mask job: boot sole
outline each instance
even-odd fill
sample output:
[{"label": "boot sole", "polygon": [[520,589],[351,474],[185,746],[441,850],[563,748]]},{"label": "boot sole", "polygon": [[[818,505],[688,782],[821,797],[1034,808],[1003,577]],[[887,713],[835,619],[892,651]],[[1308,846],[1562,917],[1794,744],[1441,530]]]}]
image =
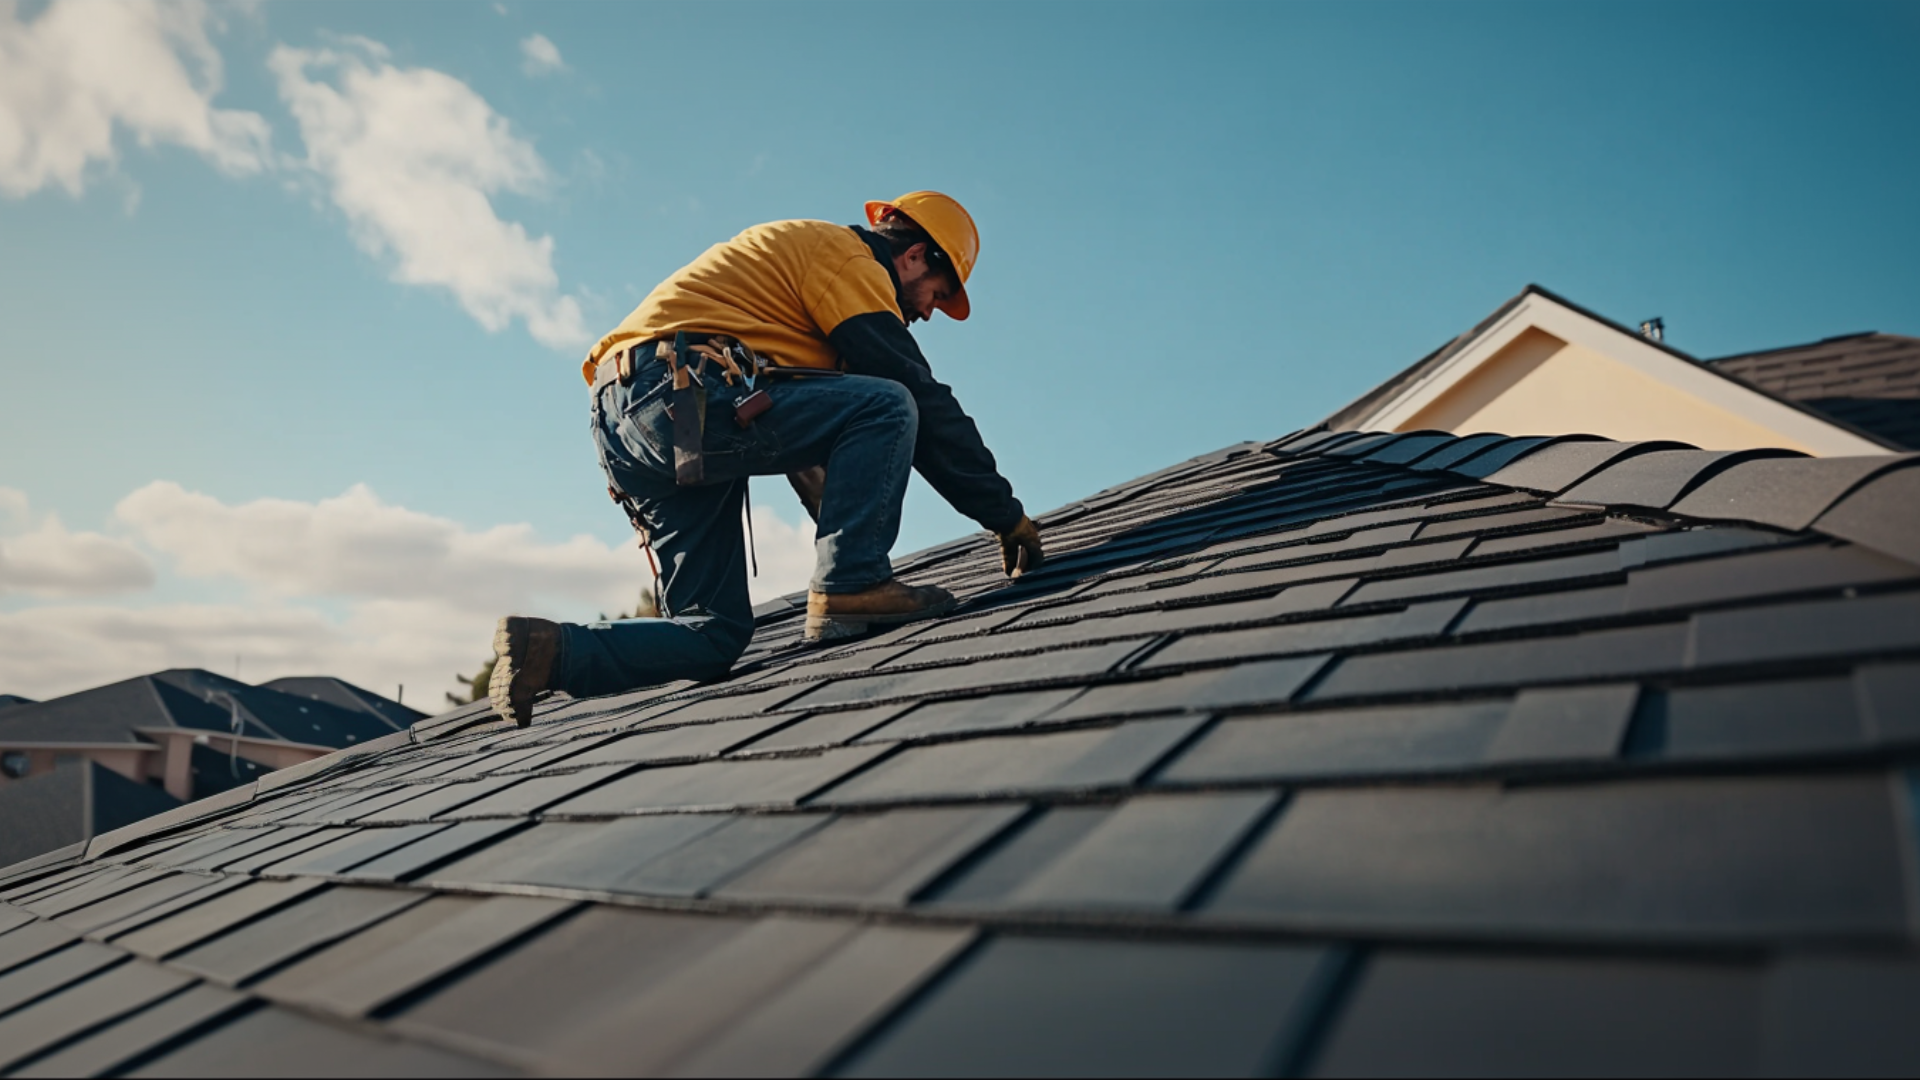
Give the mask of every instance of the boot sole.
[{"label": "boot sole", "polygon": [[863,636],[876,627],[888,627],[940,617],[953,609],[958,602],[954,599],[932,607],[909,613],[853,616],[845,615],[807,615],[802,641],[810,643],[820,643],[843,640]]},{"label": "boot sole", "polygon": [[523,728],[530,726],[533,694],[530,688],[522,687],[516,694],[515,681],[521,681],[521,665],[525,663],[529,636],[527,623],[522,619],[508,617],[501,620],[497,627],[493,643],[496,661],[489,685],[489,699],[496,713]]}]

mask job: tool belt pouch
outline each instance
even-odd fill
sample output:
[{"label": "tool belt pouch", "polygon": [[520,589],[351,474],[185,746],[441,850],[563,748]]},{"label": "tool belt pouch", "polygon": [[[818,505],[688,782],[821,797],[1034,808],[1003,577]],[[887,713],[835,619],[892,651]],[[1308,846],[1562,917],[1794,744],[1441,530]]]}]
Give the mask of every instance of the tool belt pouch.
[{"label": "tool belt pouch", "polygon": [[675,335],[674,360],[670,363],[672,384],[669,410],[673,425],[674,466],[677,486],[699,485],[704,479],[704,460],[703,447],[707,397],[706,390],[688,364],[689,349],[685,333]]}]

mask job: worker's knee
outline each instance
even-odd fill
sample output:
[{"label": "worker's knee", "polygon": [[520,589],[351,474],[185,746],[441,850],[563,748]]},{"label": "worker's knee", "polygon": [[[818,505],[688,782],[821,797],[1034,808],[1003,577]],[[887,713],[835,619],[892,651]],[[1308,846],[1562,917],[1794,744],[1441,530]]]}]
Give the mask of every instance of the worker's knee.
[{"label": "worker's knee", "polygon": [[911,430],[917,430],[918,418],[918,406],[910,390],[902,384],[888,380],[872,380],[876,385],[871,388],[872,395],[871,410]]},{"label": "worker's knee", "polygon": [[699,619],[698,632],[708,652],[693,664],[686,677],[702,682],[725,677],[744,652],[751,639],[752,629],[750,624],[743,629],[730,621],[716,618]]}]

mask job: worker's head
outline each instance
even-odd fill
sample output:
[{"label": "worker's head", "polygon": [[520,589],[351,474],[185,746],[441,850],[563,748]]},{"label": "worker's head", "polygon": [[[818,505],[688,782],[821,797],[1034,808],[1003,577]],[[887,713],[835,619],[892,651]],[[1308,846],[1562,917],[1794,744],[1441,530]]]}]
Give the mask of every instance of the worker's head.
[{"label": "worker's head", "polygon": [[965,320],[971,311],[965,285],[978,254],[979,239],[971,217],[955,200],[935,192],[913,192],[890,202],[869,202],[865,209],[874,231],[888,242],[900,284],[901,312],[908,322],[929,318],[936,309],[957,320]]}]

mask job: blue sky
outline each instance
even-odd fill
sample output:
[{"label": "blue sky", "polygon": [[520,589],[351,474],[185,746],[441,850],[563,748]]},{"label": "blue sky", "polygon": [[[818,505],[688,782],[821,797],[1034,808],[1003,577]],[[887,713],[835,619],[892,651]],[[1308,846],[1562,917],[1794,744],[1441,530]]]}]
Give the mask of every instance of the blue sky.
[{"label": "blue sky", "polygon": [[[920,328],[924,350],[974,414],[1020,495],[1037,511],[1206,450],[1311,424],[1537,282],[1622,322],[1663,315],[1671,345],[1704,357],[1869,329],[1920,334],[1920,83],[1912,78],[1920,4],[304,4],[142,7],[110,28],[62,1],[1,9],[0,108],[39,141],[24,149],[0,139],[0,642],[32,647],[0,665],[0,690],[47,695],[169,663],[198,663],[255,677],[329,666],[384,691],[403,679],[433,697],[485,650],[487,612],[506,604],[566,617],[615,608],[639,583],[623,520],[602,494],[587,438],[578,354],[672,269],[748,224],[792,216],[855,221],[862,200],[932,186],[964,200],[984,234],[970,322]],[[120,33],[161,59],[94,86],[68,62],[62,19],[96,37]],[[938,542],[972,527],[916,482],[898,551]],[[762,546],[785,547],[765,588],[804,581],[804,536],[775,527]],[[767,514],[803,520],[781,482],[756,485]],[[86,102],[107,136],[52,103]]]}]

